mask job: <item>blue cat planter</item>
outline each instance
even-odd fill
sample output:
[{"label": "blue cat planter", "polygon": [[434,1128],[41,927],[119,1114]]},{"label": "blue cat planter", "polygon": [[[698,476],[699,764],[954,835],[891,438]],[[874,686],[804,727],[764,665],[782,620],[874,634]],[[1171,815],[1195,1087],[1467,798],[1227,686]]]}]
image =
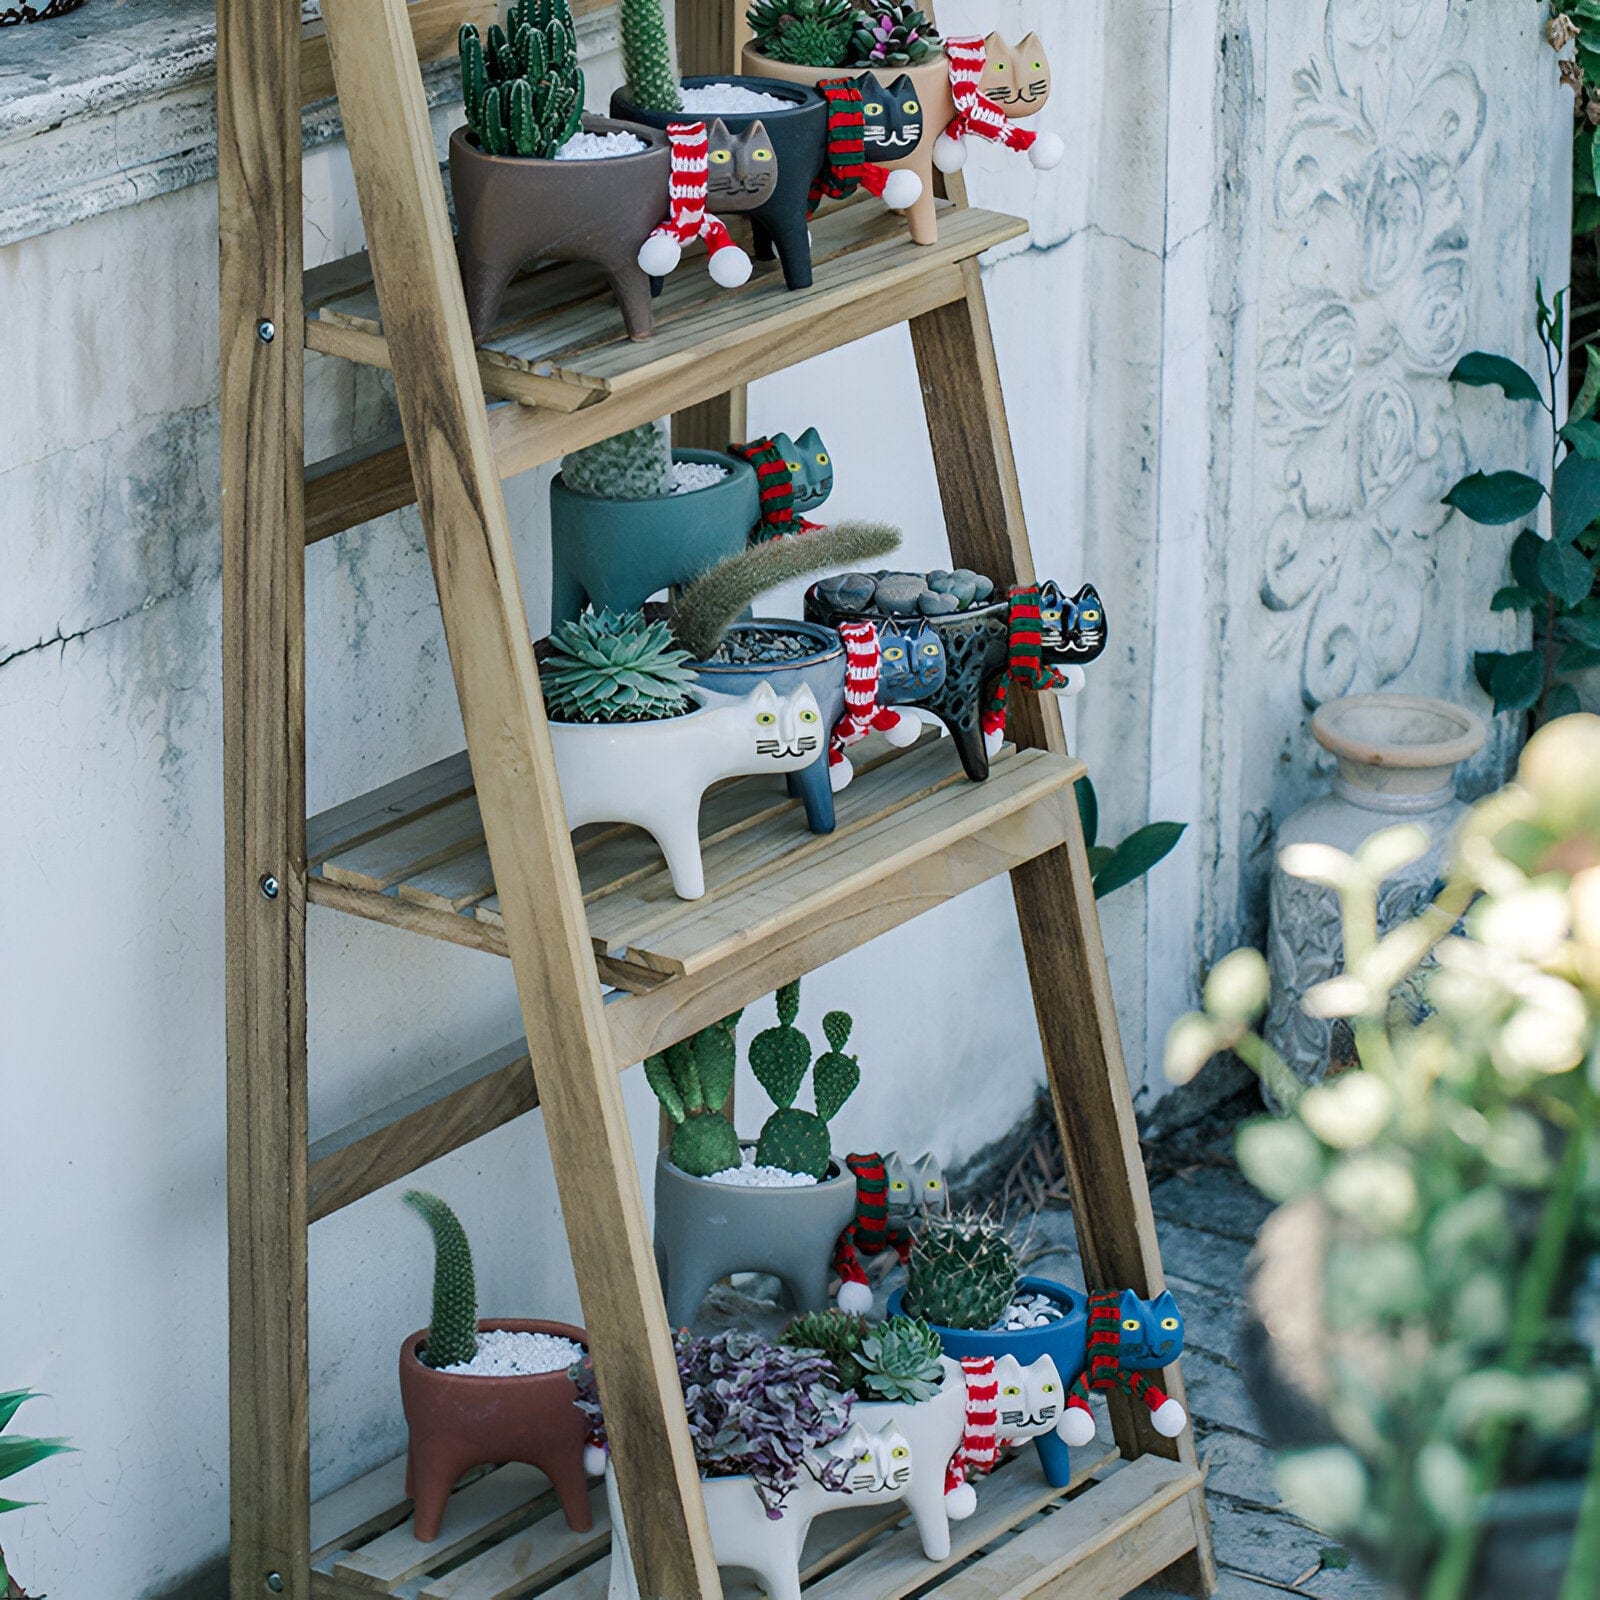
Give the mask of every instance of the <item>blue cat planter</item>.
[{"label": "blue cat planter", "polygon": [[[782,697],[803,682],[811,688],[823,716],[823,728],[831,730],[843,714],[847,663],[842,642],[835,630],[812,623],[774,617],[733,624],[727,631],[731,640],[773,629],[810,642],[813,648],[806,655],[770,662],[732,663],[713,661],[696,663],[694,669],[702,686],[719,694],[744,695],[765,681]],[[788,793],[802,801],[810,830],[818,835],[832,833],[836,823],[825,740],[822,753],[808,766],[787,776]]]}]

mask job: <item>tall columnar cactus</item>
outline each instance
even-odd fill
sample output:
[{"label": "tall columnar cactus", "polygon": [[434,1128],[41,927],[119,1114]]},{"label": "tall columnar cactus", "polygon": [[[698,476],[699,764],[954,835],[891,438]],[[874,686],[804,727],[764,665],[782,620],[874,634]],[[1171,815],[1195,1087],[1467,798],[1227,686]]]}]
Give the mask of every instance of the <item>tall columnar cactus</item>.
[{"label": "tall columnar cactus", "polygon": [[969,1213],[928,1216],[913,1241],[907,1266],[906,1310],[935,1324],[958,1329],[988,1329],[997,1324],[1015,1297],[1021,1273],[1017,1251],[1004,1225],[990,1215]]},{"label": "tall columnar cactus", "polygon": [[843,522],[822,531],[767,540],[721,562],[683,590],[672,605],[672,629],[695,661],[709,660],[730,625],[763,593],[780,584],[821,572],[854,570],[889,554],[900,545],[900,529],[881,523]]},{"label": "tall columnar cactus", "polygon": [[611,499],[636,500],[667,496],[672,490],[672,467],[670,443],[665,429],[648,422],[565,455],[561,464],[561,475],[566,487],[577,492]]},{"label": "tall columnar cactus", "polygon": [[669,1160],[682,1171],[699,1177],[740,1166],[741,1153],[736,1132],[722,1111],[732,1091],[736,1066],[735,1026],[741,1013],[736,1013],[647,1059],[644,1064],[647,1081],[676,1128],[668,1150]]},{"label": "tall columnar cactus", "polygon": [[514,0],[504,25],[490,25],[486,44],[473,24],[464,24],[458,36],[464,104],[469,128],[480,147],[491,154],[549,158],[580,128],[585,78],[577,61],[576,35],[568,0]]},{"label": "tall columnar cactus", "polygon": [[624,69],[628,98],[640,107],[658,111],[676,111],[682,108],[682,97],[672,69],[672,59],[660,0],[621,0],[620,15]]},{"label": "tall columnar cactus", "polygon": [[435,1269],[431,1320],[427,1340],[418,1355],[428,1367],[439,1368],[472,1361],[477,1349],[477,1310],[473,1259],[465,1232],[451,1208],[437,1195],[410,1189],[401,1198],[424,1218],[433,1234],[435,1249]]},{"label": "tall columnar cactus", "polygon": [[756,1077],[777,1107],[763,1127],[756,1149],[756,1162],[821,1179],[827,1175],[831,1152],[827,1125],[859,1083],[859,1061],[842,1053],[853,1025],[850,1017],[841,1011],[828,1012],[823,1025],[831,1049],[818,1057],[812,1075],[816,1112],[807,1112],[793,1105],[812,1059],[809,1041],[793,1024],[798,1011],[799,980],[777,990],[778,1025],[759,1034],[751,1043],[750,1062]]}]

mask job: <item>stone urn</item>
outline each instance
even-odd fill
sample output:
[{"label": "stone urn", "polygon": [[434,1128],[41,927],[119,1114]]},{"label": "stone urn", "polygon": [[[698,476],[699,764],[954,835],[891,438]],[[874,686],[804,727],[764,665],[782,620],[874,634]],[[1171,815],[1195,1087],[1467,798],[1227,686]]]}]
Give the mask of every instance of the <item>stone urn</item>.
[{"label": "stone urn", "polygon": [[[1466,808],[1455,796],[1454,769],[1482,748],[1487,730],[1477,714],[1439,699],[1381,692],[1345,697],[1321,705],[1311,721],[1314,738],[1338,760],[1331,792],[1298,809],[1277,831],[1277,848],[1304,842],[1324,843],[1349,854],[1376,831],[1403,823],[1417,823],[1430,835],[1430,848],[1420,859],[1390,876],[1380,890],[1378,910],[1381,931],[1415,915],[1434,894],[1453,827]],[[1305,1015],[1300,1003],[1307,990],[1343,969],[1340,905],[1332,889],[1290,877],[1275,860],[1270,887],[1268,950],[1273,995],[1264,1037],[1303,1082],[1317,1081],[1327,1072],[1332,1023]]]}]

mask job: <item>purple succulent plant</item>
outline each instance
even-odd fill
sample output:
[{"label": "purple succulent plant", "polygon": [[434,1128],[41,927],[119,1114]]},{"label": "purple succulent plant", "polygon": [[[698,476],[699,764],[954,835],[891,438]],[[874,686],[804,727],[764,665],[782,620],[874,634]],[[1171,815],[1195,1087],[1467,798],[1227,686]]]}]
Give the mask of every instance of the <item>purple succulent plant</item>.
[{"label": "purple succulent plant", "polygon": [[[734,1329],[705,1339],[679,1332],[675,1353],[697,1462],[706,1477],[749,1475],[770,1519],[778,1520],[806,1456],[845,1433],[849,1423],[852,1398],[839,1390],[832,1367],[819,1352],[772,1345],[754,1333]],[[578,1390],[577,1404],[590,1421],[594,1438],[604,1441],[604,1424],[590,1359],[570,1369]],[[827,1488],[839,1488],[847,1463],[833,1460],[817,1464]]]}]

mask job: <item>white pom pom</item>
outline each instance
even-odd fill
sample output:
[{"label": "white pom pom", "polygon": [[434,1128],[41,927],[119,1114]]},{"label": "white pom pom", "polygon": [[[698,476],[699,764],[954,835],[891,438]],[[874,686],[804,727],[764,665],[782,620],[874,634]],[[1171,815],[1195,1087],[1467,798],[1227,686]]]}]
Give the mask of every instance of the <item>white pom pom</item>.
[{"label": "white pom pom", "polygon": [[898,169],[889,173],[882,196],[883,201],[890,209],[898,211],[908,209],[920,199],[922,192],[922,180],[913,172],[907,169]]},{"label": "white pom pom", "polygon": [[1188,1419],[1185,1409],[1178,1401],[1169,1398],[1152,1413],[1152,1423],[1158,1433],[1165,1437],[1174,1437],[1181,1433],[1187,1425]]},{"label": "white pom pom", "polygon": [[591,1443],[584,1446],[583,1457],[583,1465],[586,1475],[593,1477],[602,1477],[606,1470],[608,1459],[608,1452],[605,1447]]},{"label": "white pom pom", "polygon": [[750,279],[752,271],[751,260],[745,252],[736,246],[729,245],[712,253],[708,260],[708,270],[713,281],[723,288],[734,288],[742,285]]},{"label": "white pom pom", "polygon": [[862,1282],[848,1281],[842,1283],[836,1297],[839,1310],[852,1315],[866,1315],[872,1310],[873,1296],[869,1285]]},{"label": "white pom pom", "polygon": [[640,270],[653,277],[663,277],[671,273],[679,264],[682,254],[681,244],[669,234],[653,234],[641,245],[636,258]]},{"label": "white pom pom", "polygon": [[946,1492],[943,1500],[947,1517],[953,1521],[962,1521],[973,1515],[977,1505],[976,1492],[970,1483],[963,1482]]},{"label": "white pom pom", "polygon": [[966,148],[964,139],[952,137],[942,133],[935,141],[932,153],[933,164],[941,173],[956,173],[964,166],[966,158]]},{"label": "white pom pom", "polygon": [[1002,729],[984,733],[984,741],[986,753],[992,759],[998,755],[1004,743],[1004,731]]},{"label": "white pom pom", "polygon": [[890,745],[896,748],[904,748],[916,743],[920,735],[922,727],[921,719],[912,714],[898,711],[896,723],[884,730],[884,737]]},{"label": "white pom pom", "polygon": [[1095,1435],[1095,1423],[1092,1413],[1077,1406],[1070,1406],[1066,1411],[1056,1429],[1059,1438],[1068,1446],[1083,1447],[1091,1443]]},{"label": "white pom pom", "polygon": [[842,757],[839,761],[830,765],[829,774],[831,790],[835,793],[843,791],[853,779],[853,767],[848,757]]},{"label": "white pom pom", "polygon": [[1057,669],[1065,680],[1060,687],[1050,691],[1059,698],[1070,698],[1082,692],[1087,682],[1086,674],[1082,666],[1071,664]]},{"label": "white pom pom", "polygon": [[1043,130],[1037,136],[1029,151],[1029,158],[1034,168],[1041,171],[1053,169],[1061,160],[1064,153],[1064,143],[1057,135]]}]

